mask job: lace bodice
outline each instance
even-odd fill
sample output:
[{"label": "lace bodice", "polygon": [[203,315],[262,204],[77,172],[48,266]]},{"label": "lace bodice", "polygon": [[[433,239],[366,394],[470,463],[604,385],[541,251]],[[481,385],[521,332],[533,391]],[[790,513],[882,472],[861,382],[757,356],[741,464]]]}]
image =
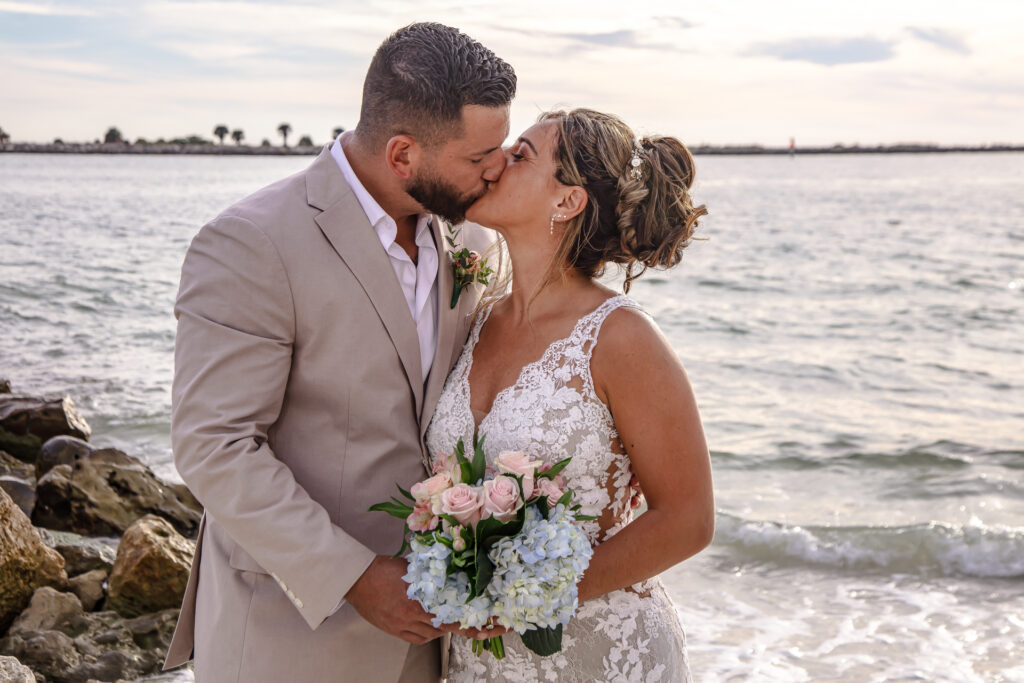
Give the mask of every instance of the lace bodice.
[{"label": "lace bodice", "polygon": [[[514,384],[497,393],[489,413],[482,418],[477,431],[485,436],[484,451],[489,464],[504,450],[521,450],[532,458],[554,463],[571,456],[573,460],[563,472],[584,514],[599,518],[581,524],[595,547],[631,522],[630,461],[623,448],[608,408],[596,394],[590,368],[592,355],[604,320],[618,307],[640,308],[635,302],[623,296],[609,298],[577,322],[569,335],[550,344],[539,359],[524,366]],[[684,635],[675,610],[656,577],[627,589],[616,590],[585,602],[564,630],[562,652],[542,658],[527,649],[516,634],[505,635],[506,658],[500,661],[487,654],[479,658],[471,652],[471,641],[458,636],[452,637],[449,682],[466,683],[490,680],[518,683],[593,683],[599,681],[621,683],[690,682]],[[447,380],[426,435],[429,456],[451,452],[459,439],[471,445],[475,425],[469,380],[475,347],[495,302],[489,302],[478,316],[464,349]]]},{"label": "lace bodice", "polygon": [[[623,295],[610,298],[578,321],[569,335],[552,343],[539,359],[523,367],[516,381],[497,394],[490,410],[480,423],[478,433],[485,436],[484,449],[489,464],[503,450],[521,450],[532,458],[554,463],[568,457],[574,458],[563,473],[584,513],[600,518],[583,524],[589,540],[595,545],[614,534],[630,521],[630,465],[607,407],[596,395],[590,369],[590,361],[603,322],[612,311],[623,306],[640,309],[639,305]],[[451,452],[460,437],[471,445],[475,423],[471,408],[469,379],[475,347],[496,300],[485,305],[474,324],[468,341],[443,390],[427,433],[427,444],[430,455]]]}]

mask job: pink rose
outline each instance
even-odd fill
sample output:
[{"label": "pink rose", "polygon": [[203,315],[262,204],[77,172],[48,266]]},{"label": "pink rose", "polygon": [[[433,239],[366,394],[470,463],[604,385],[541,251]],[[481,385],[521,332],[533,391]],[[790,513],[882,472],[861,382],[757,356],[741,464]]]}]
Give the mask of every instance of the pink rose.
[{"label": "pink rose", "polygon": [[519,496],[519,488],[515,480],[507,476],[500,476],[484,482],[483,517],[492,516],[502,522],[507,522],[514,518],[518,510],[522,505],[522,501]]},{"label": "pink rose", "polygon": [[550,505],[555,505],[557,501],[561,498],[564,492],[557,483],[547,478],[542,478],[537,481],[535,493],[539,496],[546,496]]},{"label": "pink rose", "polygon": [[413,511],[407,519],[407,523],[410,529],[415,532],[422,532],[436,529],[439,519],[432,511],[430,501],[425,500],[416,504]]},{"label": "pink rose", "polygon": [[444,491],[441,496],[442,513],[451,515],[462,525],[475,526],[481,516],[481,509],[483,502],[481,494],[483,490],[460,483]]},{"label": "pink rose", "polygon": [[529,459],[522,451],[501,451],[496,460],[496,464],[500,472],[517,475],[522,475],[522,485],[524,498],[529,499],[533,495],[535,470],[542,462]]},{"label": "pink rose", "polygon": [[411,488],[410,492],[414,497],[418,503],[424,501],[431,500],[438,496],[452,485],[452,480],[450,476],[447,472],[441,472],[431,477],[424,481],[414,484]]}]

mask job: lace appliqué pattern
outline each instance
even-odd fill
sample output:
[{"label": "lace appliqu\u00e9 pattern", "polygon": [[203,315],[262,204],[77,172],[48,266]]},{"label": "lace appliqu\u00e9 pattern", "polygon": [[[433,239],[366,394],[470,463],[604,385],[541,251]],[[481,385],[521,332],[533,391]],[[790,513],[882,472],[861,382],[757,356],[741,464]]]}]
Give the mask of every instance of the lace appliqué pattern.
[{"label": "lace appliqu\u00e9 pattern", "polygon": [[[573,489],[584,514],[599,517],[583,526],[593,546],[599,544],[625,527],[632,519],[629,482],[632,473],[609,410],[595,394],[589,363],[603,322],[612,311],[622,306],[643,310],[629,298],[616,295],[577,322],[569,336],[551,343],[540,359],[524,366],[515,383],[499,392],[477,429],[486,436],[484,449],[489,464],[503,450],[522,450],[532,458],[554,463],[570,456],[574,459],[564,471],[567,484]],[[584,603],[571,623],[564,629],[562,652],[541,659],[523,646],[517,634],[505,635],[506,658],[499,662],[488,654],[479,658],[472,654],[468,639],[453,637],[448,683],[487,680],[529,683],[547,681],[677,682],[690,680],[685,651],[685,639],[675,609],[656,578],[624,590],[619,590]],[[426,435],[429,454],[451,452],[459,438],[471,444],[475,423],[471,410],[469,377],[480,332],[494,305],[494,300],[481,311],[456,366],[448,378]]]}]

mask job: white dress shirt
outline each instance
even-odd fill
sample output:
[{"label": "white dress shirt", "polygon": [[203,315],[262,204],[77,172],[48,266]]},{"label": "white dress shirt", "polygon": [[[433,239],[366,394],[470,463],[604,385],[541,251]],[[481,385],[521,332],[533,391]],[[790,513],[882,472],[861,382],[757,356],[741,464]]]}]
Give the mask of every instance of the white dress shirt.
[{"label": "white dress shirt", "polygon": [[366,190],[355,174],[344,153],[341,142],[343,133],[332,145],[330,151],[338,166],[374,229],[387,255],[403,292],[417,330],[423,381],[427,378],[436,348],[436,336],[438,300],[437,287],[438,253],[432,237],[429,214],[419,214],[415,232],[415,242],[418,248],[418,256],[416,264],[396,241],[397,227],[395,222]]}]

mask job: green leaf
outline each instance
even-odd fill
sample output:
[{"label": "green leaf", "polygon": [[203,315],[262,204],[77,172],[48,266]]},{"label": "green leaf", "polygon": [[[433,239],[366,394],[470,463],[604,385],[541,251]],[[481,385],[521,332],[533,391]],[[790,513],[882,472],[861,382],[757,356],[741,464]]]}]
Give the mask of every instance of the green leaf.
[{"label": "green leaf", "polygon": [[454,453],[455,457],[460,469],[461,483],[474,484],[477,480],[473,478],[473,469],[471,463],[465,456],[465,446],[461,437],[455,446]]},{"label": "green leaf", "polygon": [[570,457],[556,463],[549,469],[543,472],[538,473],[538,478],[543,478],[552,479],[564,469],[568,465],[572,458]]},{"label": "green leaf", "polygon": [[405,519],[414,512],[412,507],[405,505],[388,502],[376,504],[367,509],[370,511],[379,511],[384,512],[398,518]]},{"label": "green leaf", "polygon": [[404,489],[399,485],[396,484],[396,486],[399,490],[407,499],[415,501],[415,497],[408,491]]},{"label": "green leaf", "polygon": [[487,551],[482,544],[477,546],[475,561],[476,566],[476,570],[473,583],[471,599],[481,595],[484,593],[493,575],[493,564],[488,556]]},{"label": "green leaf", "polygon": [[542,496],[537,499],[536,503],[536,507],[538,511],[543,519],[548,519],[549,507],[549,502],[547,496]]},{"label": "green leaf", "polygon": [[553,628],[537,629],[526,631],[521,637],[524,645],[540,656],[549,656],[561,651],[562,631],[562,625],[560,624]]},{"label": "green leaf", "polygon": [[571,502],[572,498],[572,491],[565,491],[555,504],[556,505],[567,505]]},{"label": "green leaf", "polygon": [[484,453],[483,446],[485,435],[478,438],[476,433],[474,433],[474,457],[472,462],[472,466],[474,481],[479,481],[483,479],[486,473],[486,458]]}]

